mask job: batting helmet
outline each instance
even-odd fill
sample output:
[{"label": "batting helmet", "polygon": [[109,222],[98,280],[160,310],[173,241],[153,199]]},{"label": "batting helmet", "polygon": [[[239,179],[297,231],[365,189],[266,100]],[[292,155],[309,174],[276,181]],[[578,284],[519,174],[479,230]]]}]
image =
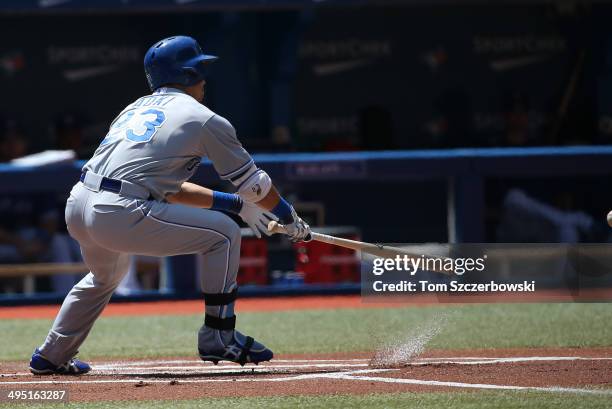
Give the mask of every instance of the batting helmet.
[{"label": "batting helmet", "polygon": [[205,75],[204,68],[205,64],[216,60],[218,57],[210,55],[204,54],[200,46],[196,40],[187,36],[174,36],[162,40],[154,44],[147,52],[144,59],[144,67],[147,80],[152,91],[162,86],[170,84],[177,84],[187,86],[193,85],[203,80]]}]

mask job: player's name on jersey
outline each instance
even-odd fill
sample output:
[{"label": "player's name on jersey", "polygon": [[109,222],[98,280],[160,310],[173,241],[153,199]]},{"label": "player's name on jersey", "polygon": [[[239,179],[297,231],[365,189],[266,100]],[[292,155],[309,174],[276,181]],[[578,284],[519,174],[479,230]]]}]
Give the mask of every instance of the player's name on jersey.
[{"label": "player's name on jersey", "polygon": [[153,95],[151,96],[146,96],[139,99],[132,104],[131,108],[134,108],[148,106],[160,106],[162,107],[166,105],[170,102],[176,97],[168,95],[158,96],[160,95]]}]

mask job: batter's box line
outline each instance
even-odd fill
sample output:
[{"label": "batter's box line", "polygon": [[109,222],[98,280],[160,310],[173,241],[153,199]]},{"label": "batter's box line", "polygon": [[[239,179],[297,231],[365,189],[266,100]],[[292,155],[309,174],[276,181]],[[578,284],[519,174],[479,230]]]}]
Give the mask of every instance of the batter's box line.
[{"label": "batter's box line", "polygon": [[[148,370],[152,371],[157,370],[191,370],[214,371],[212,372],[220,371],[241,369],[250,370],[251,366],[242,368],[235,364],[231,365],[218,366],[204,365],[180,366],[144,366],[140,367],[134,366],[128,367],[132,370]],[[363,367],[367,367],[369,363],[333,364],[335,363],[323,364],[316,363],[318,364],[300,364],[290,365],[286,364],[276,365],[275,364],[261,365],[254,369],[293,369],[316,368],[342,368]],[[112,371],[122,369],[118,366],[92,365],[92,369],[98,371]]]},{"label": "batter's box line", "polygon": [[[203,366],[215,366],[211,363],[207,362],[202,362],[201,360],[193,359],[191,360],[159,360],[137,361],[124,361],[101,362],[98,364],[91,362],[92,366],[102,366],[106,367],[119,366],[123,367],[128,366],[145,366],[166,365],[170,365],[174,364],[179,365],[200,363]],[[281,363],[337,363],[344,362],[348,363],[367,362],[371,359],[360,358],[358,359],[278,359],[274,359],[270,364]],[[218,366],[234,365],[230,363],[222,363]]]},{"label": "batter's box line", "polygon": [[353,373],[349,374],[345,373],[340,373],[332,378],[336,379],[357,380],[364,381],[403,384],[432,386],[478,389],[501,390],[512,390],[535,391],[557,393],[569,393],[586,394],[607,395],[612,396],[612,391],[605,390],[559,387],[558,386],[548,387],[541,387],[519,386],[505,385],[483,384],[476,384],[457,382],[396,378],[375,377],[367,376],[358,376]]},{"label": "batter's box line", "polygon": [[[331,373],[327,372],[312,374],[302,374],[298,375],[273,378],[243,378],[221,379],[181,379],[178,383],[213,383],[236,382],[286,382],[313,379],[334,377],[336,375],[344,375],[368,373],[379,373],[393,371],[393,369],[366,369],[364,370],[346,371]],[[85,375],[80,378],[69,380],[51,380],[21,381],[0,381],[0,389],[4,385],[26,385],[37,384],[41,385],[54,384],[66,384],[70,385],[83,384],[101,384],[124,383],[137,383],[141,382],[150,383],[168,383],[170,379],[149,379],[145,380],[141,379],[87,379],[91,375]]]}]

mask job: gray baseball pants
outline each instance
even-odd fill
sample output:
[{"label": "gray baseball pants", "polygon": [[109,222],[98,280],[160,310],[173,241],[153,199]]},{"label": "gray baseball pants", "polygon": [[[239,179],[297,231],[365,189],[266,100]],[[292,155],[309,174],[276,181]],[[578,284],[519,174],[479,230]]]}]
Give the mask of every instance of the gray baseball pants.
[{"label": "gray baseball pants", "polygon": [[[239,263],[240,241],[240,230],[237,224],[227,216],[219,212],[127,196],[110,192],[79,182],[73,188],[67,201],[65,216],[70,235],[79,242],[84,261],[91,271],[74,286],[65,299],[44,344],[40,348],[41,352],[48,360],[57,365],[62,364],[74,356],[86,338],[94,323],[106,306],[112,294],[128,270],[130,254],[150,255],[159,257],[186,254],[203,254],[201,286],[204,293],[229,293],[236,287],[236,277]],[[233,304],[222,306],[206,306],[206,313],[222,318],[234,316]]]}]

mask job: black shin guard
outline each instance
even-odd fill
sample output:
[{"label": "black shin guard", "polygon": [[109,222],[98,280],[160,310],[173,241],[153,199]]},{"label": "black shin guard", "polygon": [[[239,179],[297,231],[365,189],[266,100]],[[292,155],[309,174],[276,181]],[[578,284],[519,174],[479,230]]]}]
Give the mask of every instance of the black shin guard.
[{"label": "black shin guard", "polygon": [[217,306],[226,305],[231,303],[235,301],[237,297],[237,293],[238,289],[236,287],[234,290],[228,293],[203,293],[204,297],[205,305],[208,306]]},{"label": "black shin guard", "polygon": [[[234,290],[228,293],[204,293],[204,299],[206,307],[222,307],[234,303],[237,297],[237,287]],[[205,318],[205,326],[217,330],[233,330],[235,327],[236,316],[234,315],[224,318],[206,313]]]}]

